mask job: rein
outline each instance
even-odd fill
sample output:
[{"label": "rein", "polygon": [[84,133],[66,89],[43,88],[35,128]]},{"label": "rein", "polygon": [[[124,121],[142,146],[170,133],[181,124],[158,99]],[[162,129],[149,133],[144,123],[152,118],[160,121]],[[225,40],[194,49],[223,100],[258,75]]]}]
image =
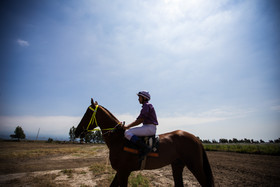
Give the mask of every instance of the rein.
[{"label": "rein", "polygon": [[[102,129],[98,126],[98,124],[97,124],[96,113],[97,113],[97,110],[99,105],[96,105],[95,109],[92,108],[91,106],[89,106],[89,109],[93,111],[93,113],[89,123],[86,129],[87,131],[87,132],[92,132],[92,131],[100,131],[100,129],[101,129],[101,131],[104,130],[104,131],[111,131],[114,130],[119,124],[121,124],[121,123],[119,123],[116,125],[116,127],[113,128],[106,128],[106,129]],[[95,123],[96,127],[94,129],[91,130],[89,130],[89,128],[91,125]],[[95,129],[99,127],[100,129]],[[109,132],[103,133],[105,134]]]}]

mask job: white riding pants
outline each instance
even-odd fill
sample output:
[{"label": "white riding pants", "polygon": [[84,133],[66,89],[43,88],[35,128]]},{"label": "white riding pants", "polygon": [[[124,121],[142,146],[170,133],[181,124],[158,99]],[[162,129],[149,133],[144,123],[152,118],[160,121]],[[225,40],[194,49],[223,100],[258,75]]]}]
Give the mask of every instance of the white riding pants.
[{"label": "white riding pants", "polygon": [[133,135],[140,136],[151,136],[156,134],[156,129],[157,129],[156,125],[150,124],[144,124],[143,126],[139,127],[132,128],[125,131],[125,136],[129,141]]}]

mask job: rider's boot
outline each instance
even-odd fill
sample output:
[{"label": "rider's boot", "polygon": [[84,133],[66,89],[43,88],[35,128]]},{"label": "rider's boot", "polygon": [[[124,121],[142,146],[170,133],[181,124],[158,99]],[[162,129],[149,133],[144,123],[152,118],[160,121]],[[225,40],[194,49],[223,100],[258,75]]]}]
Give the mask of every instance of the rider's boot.
[{"label": "rider's boot", "polygon": [[133,135],[131,139],[132,142],[137,145],[138,148],[139,146],[140,150],[140,159],[143,160],[146,155],[150,152],[152,151],[152,149],[138,138],[137,136]]}]

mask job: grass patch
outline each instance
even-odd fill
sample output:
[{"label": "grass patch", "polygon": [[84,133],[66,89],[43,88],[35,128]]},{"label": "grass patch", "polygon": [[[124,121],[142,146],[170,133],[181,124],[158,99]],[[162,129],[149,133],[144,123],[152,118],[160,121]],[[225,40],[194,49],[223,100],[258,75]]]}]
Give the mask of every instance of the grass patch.
[{"label": "grass patch", "polygon": [[9,186],[24,186],[21,184],[25,184],[27,186],[42,187],[40,186],[57,187],[66,187],[70,185],[64,184],[58,184],[54,181],[57,176],[56,174],[45,174],[47,175],[42,175],[29,177],[29,176],[21,178],[13,179],[9,181],[4,185]]},{"label": "grass patch", "polygon": [[92,164],[89,168],[89,169],[93,174],[93,175],[97,176],[95,175],[108,174],[114,174],[115,172],[111,167],[110,165],[106,165],[105,163],[96,163]]},{"label": "grass patch", "polygon": [[83,184],[81,184],[80,187],[90,187],[90,186]]},{"label": "grass patch", "polygon": [[[116,172],[112,169],[110,165],[106,165],[105,163],[93,163],[89,168],[89,169],[95,176],[100,175],[106,174],[107,176],[102,180],[98,182],[98,186],[110,186],[110,185],[114,178]],[[149,181],[148,177],[144,176],[137,172],[136,173],[132,172],[128,180],[128,185],[132,187],[139,187],[137,186],[144,187],[148,187],[149,185]]]},{"label": "grass patch", "polygon": [[204,147],[206,151],[219,151],[234,152],[241,153],[256,154],[271,155],[275,155],[280,156],[280,144],[203,144]]},{"label": "grass patch", "polygon": [[108,174],[105,178],[97,182],[97,186],[100,187],[107,187],[111,185],[109,184],[111,184],[113,180],[115,175],[113,174]]},{"label": "grass patch", "polygon": [[114,178],[116,172],[112,169],[110,165],[106,165],[105,163],[93,163],[89,168],[89,169],[92,173],[94,176],[105,175],[105,178],[97,182],[97,186],[101,187],[105,187],[110,186],[110,185]]},{"label": "grass patch", "polygon": [[[137,172],[138,173],[134,173],[134,171],[129,177],[128,182],[128,186],[131,187],[149,187],[149,178]],[[111,174],[107,174],[107,175],[104,179],[100,180],[97,184],[97,186],[104,187],[110,186],[110,185],[113,180],[115,175],[112,172]]]},{"label": "grass patch", "polygon": [[65,169],[61,171],[62,173],[68,176],[68,178],[72,178],[73,176],[73,170],[71,169]]},{"label": "grass patch", "polygon": [[0,155],[0,159],[29,159],[42,157],[46,156],[61,155],[70,154],[74,156],[80,157],[81,156],[92,156],[96,154],[99,150],[104,149],[104,146],[98,146],[100,145],[94,146],[85,145],[63,144],[48,144],[44,143],[18,142],[2,142],[1,146]]},{"label": "grass patch", "polygon": [[84,175],[88,173],[85,171],[81,171],[82,172],[78,173]]},{"label": "grass patch", "polygon": [[14,152],[9,155],[13,158],[36,158],[46,156],[56,155],[65,154],[69,154],[74,153],[79,151],[79,148],[61,148],[51,149],[47,149],[41,148],[43,149],[37,149],[29,150],[18,152]]},{"label": "grass patch", "polygon": [[138,174],[132,173],[129,178],[128,183],[131,187],[149,187],[149,179],[145,176],[144,176],[139,173]]}]

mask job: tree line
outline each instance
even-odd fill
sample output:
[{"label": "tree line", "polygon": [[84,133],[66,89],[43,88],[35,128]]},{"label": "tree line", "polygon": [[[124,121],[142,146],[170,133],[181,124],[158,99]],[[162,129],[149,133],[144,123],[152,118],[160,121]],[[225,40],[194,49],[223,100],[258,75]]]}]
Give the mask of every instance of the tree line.
[{"label": "tree line", "polygon": [[270,140],[267,142],[263,141],[262,139],[258,140],[244,138],[244,139],[239,140],[236,138],[228,139],[222,138],[217,141],[218,140],[213,139],[212,141],[208,140],[201,140],[198,136],[197,138],[203,143],[214,143],[212,144],[219,143],[245,143],[250,144],[267,143],[280,143],[280,138],[274,140]]},{"label": "tree line", "polygon": [[[223,138],[219,139],[218,141],[214,139],[212,141],[208,140],[201,140],[198,136],[197,138],[203,143],[246,143],[250,144],[267,143],[280,143],[280,138],[274,140],[270,140],[267,142],[263,141],[262,139],[258,140],[248,139],[246,138],[239,140],[236,138],[229,139]],[[80,139],[81,142],[90,143],[104,143],[103,137],[102,136],[101,131],[89,131],[84,138]],[[17,139],[18,141],[22,139],[25,139],[26,136],[22,128],[23,127],[17,126],[15,130],[14,129],[14,134],[12,134],[9,136],[13,139]],[[70,128],[69,133],[69,140],[73,142],[76,140],[75,133],[76,128],[74,126]]]},{"label": "tree line", "polygon": [[[87,133],[85,137],[79,140],[82,142],[91,143],[104,143],[104,141],[102,137],[102,135],[100,131],[94,131]],[[27,137],[26,136],[22,127],[18,126],[17,126],[14,131],[14,134],[11,134],[10,137],[12,139],[17,139],[18,141],[23,140]],[[73,126],[69,131],[69,137],[70,141],[74,142],[76,138],[75,136],[75,132],[76,128]],[[54,139],[50,138],[48,140],[49,143],[53,142],[53,140]]]}]

